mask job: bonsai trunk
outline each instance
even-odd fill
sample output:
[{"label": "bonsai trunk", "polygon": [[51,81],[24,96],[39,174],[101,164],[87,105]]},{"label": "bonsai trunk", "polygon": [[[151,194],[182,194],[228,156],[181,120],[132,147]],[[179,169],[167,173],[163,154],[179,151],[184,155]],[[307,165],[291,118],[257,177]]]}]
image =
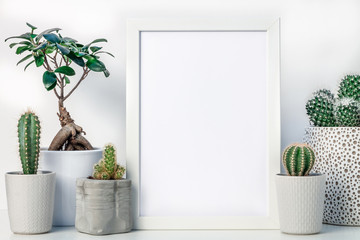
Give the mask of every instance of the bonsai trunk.
[{"label": "bonsai trunk", "polygon": [[63,100],[59,99],[59,111],[58,115],[61,126],[62,127],[56,135],[52,141],[50,145],[48,150],[53,150],[57,151],[61,150],[65,150],[69,151],[74,150],[92,150],[93,148],[89,142],[82,134],[82,133],[86,134],[81,127],[75,124],[69,113],[66,109],[63,104]]}]

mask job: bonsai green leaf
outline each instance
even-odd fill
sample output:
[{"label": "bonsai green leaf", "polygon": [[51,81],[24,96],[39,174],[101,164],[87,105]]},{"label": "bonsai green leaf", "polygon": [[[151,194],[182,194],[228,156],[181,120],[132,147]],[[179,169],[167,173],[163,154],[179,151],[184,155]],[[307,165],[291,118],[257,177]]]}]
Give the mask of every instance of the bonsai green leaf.
[{"label": "bonsai green leaf", "polygon": [[105,77],[109,77],[110,75],[110,73],[107,69],[102,72],[104,73]]},{"label": "bonsai green leaf", "polygon": [[44,42],[38,46],[37,47],[33,49],[33,51],[40,50],[46,48],[46,47],[48,43],[46,42]]},{"label": "bonsai green leaf", "polygon": [[34,26],[29,23],[26,23],[28,27],[29,26],[32,30],[34,30],[38,28]]},{"label": "bonsai green leaf", "polygon": [[48,41],[52,43],[60,43],[61,41],[59,37],[55,34],[51,33],[46,33],[48,34],[43,34],[43,37]]},{"label": "bonsai green leaf", "polygon": [[82,57],[77,57],[74,52],[70,51],[71,52],[67,55],[65,55],[78,65],[82,67],[86,66],[85,65],[85,63]]},{"label": "bonsai green leaf", "polygon": [[63,55],[66,55],[70,53],[70,50],[69,49],[65,47],[60,45],[61,44],[56,43],[57,48],[60,50]]},{"label": "bonsai green leaf", "polygon": [[68,76],[72,76],[76,74],[75,73],[74,69],[68,66],[62,66],[58,68],[53,72],[64,74]]},{"label": "bonsai green leaf", "polygon": [[36,34],[32,34],[29,36],[33,39],[38,35]]},{"label": "bonsai green leaf", "polygon": [[74,43],[78,41],[74,39],[69,37],[65,37],[62,39],[66,42],[73,42]]},{"label": "bonsai green leaf", "polygon": [[36,65],[38,67],[42,66],[44,62],[44,55],[40,54],[42,55],[36,56],[34,56]]},{"label": "bonsai green leaf", "polygon": [[13,43],[8,46],[11,48],[13,48],[15,45],[20,44],[28,45],[32,45],[30,42],[26,41],[22,41],[18,43]]},{"label": "bonsai green leaf", "polygon": [[101,48],[102,50],[102,47],[92,46],[94,47],[90,47],[90,49],[93,53],[99,51]]},{"label": "bonsai green leaf", "polygon": [[26,56],[20,60],[17,64],[18,65],[31,57],[32,57],[32,54],[30,54]]},{"label": "bonsai green leaf", "polygon": [[58,31],[62,29],[59,28],[50,28],[52,29],[48,29],[44,31],[37,35],[36,40],[37,44],[45,33],[46,34],[50,33],[54,31]]},{"label": "bonsai green leaf", "polygon": [[45,51],[46,54],[50,54],[56,50],[56,47],[51,45],[48,45],[48,46]]},{"label": "bonsai green leaf", "polygon": [[116,57],[112,54],[108,52],[104,51],[99,51],[94,54],[102,53],[105,53],[115,58]]},{"label": "bonsai green leaf", "polygon": [[43,83],[46,89],[49,91],[55,88],[57,82],[57,78],[54,72],[45,71],[43,75]]},{"label": "bonsai green leaf", "polygon": [[16,54],[20,54],[24,52],[25,51],[29,50],[29,46],[21,46],[17,48],[16,53]]},{"label": "bonsai green leaf", "polygon": [[95,59],[97,58],[91,58],[93,59],[89,59],[86,64],[89,69],[96,72],[101,72],[106,70],[106,68],[104,64],[104,63],[99,60]]},{"label": "bonsai green leaf", "polygon": [[107,42],[107,40],[103,38],[99,39],[97,39],[88,44],[83,47],[86,48],[87,48],[92,44],[100,42]]},{"label": "bonsai green leaf", "polygon": [[27,64],[24,69],[24,72],[26,70],[28,66],[30,66],[33,62],[34,64],[35,60],[33,60]]},{"label": "bonsai green leaf", "polygon": [[70,80],[66,75],[65,77],[65,82],[66,84],[70,84]]},{"label": "bonsai green leaf", "polygon": [[83,57],[87,56],[87,53],[81,52],[75,52],[75,55],[78,57]]},{"label": "bonsai green leaf", "polygon": [[30,33],[26,33],[19,36],[13,36],[6,39],[5,38],[5,42],[10,39],[12,39],[16,38],[30,40],[31,34]]}]

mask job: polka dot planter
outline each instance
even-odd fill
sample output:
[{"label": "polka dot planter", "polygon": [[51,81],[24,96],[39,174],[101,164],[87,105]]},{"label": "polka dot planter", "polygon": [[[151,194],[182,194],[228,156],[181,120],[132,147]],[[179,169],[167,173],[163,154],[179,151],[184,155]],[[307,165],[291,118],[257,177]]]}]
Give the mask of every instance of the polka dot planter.
[{"label": "polka dot planter", "polygon": [[312,146],[314,150],[317,159],[314,165],[313,172],[318,173],[323,173],[327,175],[325,193],[325,204],[323,222],[331,224],[342,225],[360,226],[360,128],[356,127],[310,127],[305,130],[305,142]]}]

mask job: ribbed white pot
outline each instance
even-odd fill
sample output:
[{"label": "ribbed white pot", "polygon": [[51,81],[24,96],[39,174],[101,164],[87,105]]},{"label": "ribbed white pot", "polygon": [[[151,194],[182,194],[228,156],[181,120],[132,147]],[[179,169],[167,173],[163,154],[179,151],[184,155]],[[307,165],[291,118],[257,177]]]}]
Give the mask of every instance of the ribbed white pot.
[{"label": "ribbed white pot", "polygon": [[317,159],[312,170],[317,173],[322,173],[327,175],[327,182],[325,196],[325,206],[323,220],[324,223],[343,225],[360,226],[360,127],[310,127],[305,129],[305,137],[304,141],[310,145],[314,150]]},{"label": "ribbed white pot", "polygon": [[57,173],[57,177],[56,182],[55,203],[53,226],[74,226],[75,222],[76,202],[76,179],[78,178],[91,176],[93,171],[93,167],[102,157],[102,150],[98,149],[87,151],[50,151],[42,149],[40,155],[39,169],[48,169]]},{"label": "ribbed white pot", "polygon": [[54,172],[46,171],[38,171],[38,174],[26,175],[22,174],[22,172],[9,172],[5,174],[6,191],[7,197],[8,211],[11,231],[15,233],[24,234],[35,234],[49,232],[52,227],[54,204],[54,199],[56,175]]},{"label": "ribbed white pot", "polygon": [[133,219],[132,221],[131,200],[131,180],[98,180],[81,178],[77,179],[76,202],[76,221],[75,226],[78,231],[95,235],[101,235],[128,232],[132,229]]},{"label": "ribbed white pot", "polygon": [[285,233],[294,234],[314,234],[320,232],[322,227],[323,207],[324,207],[325,187],[326,175],[294,176],[278,175],[276,177],[276,183],[277,193],[280,224],[280,230]]}]

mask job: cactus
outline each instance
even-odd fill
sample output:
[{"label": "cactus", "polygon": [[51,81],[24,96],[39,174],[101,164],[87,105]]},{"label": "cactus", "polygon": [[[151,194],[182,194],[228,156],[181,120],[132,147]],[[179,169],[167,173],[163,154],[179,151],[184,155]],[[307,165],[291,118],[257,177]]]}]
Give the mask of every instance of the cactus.
[{"label": "cactus", "polygon": [[310,146],[306,144],[302,144],[296,143],[288,146],[284,151],[282,157],[282,162],[285,169],[287,173],[287,175],[292,176],[307,176],[311,170],[314,164],[315,160],[315,156],[314,152]]},{"label": "cactus", "polygon": [[335,117],[337,125],[337,126],[342,127],[355,127],[360,125],[360,118],[359,111],[360,107],[358,102],[351,98],[344,98],[337,100],[335,104]]},{"label": "cactus", "polygon": [[347,75],[342,79],[339,87],[338,94],[339,99],[346,98],[352,98],[357,101],[359,101],[360,99],[360,75]]},{"label": "cactus", "polygon": [[38,117],[32,112],[28,111],[23,114],[20,118],[18,122],[18,131],[19,149],[19,153],[21,161],[23,172],[25,174],[37,174],[39,156],[40,150],[40,123]]},{"label": "cactus", "polygon": [[306,104],[306,110],[311,122],[314,126],[325,127],[331,127],[336,126],[336,123],[334,114],[333,109],[334,111],[334,96],[329,90],[323,89],[318,91],[317,91],[313,94],[313,98],[309,100]]},{"label": "cactus", "polygon": [[104,147],[103,156],[103,158],[96,164],[94,165],[94,169],[93,178],[100,180],[118,179],[122,178],[125,172],[125,168],[117,164],[116,156],[116,152],[115,147],[111,144],[109,144]]}]

